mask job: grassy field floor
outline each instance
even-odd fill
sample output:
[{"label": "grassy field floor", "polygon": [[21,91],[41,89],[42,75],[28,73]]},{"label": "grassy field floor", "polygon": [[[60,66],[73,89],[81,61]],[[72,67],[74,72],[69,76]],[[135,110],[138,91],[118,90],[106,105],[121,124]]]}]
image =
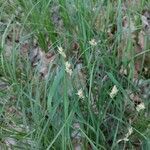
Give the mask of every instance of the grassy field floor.
[{"label": "grassy field floor", "polygon": [[150,150],[150,0],[0,0],[0,149],[5,150],[109,150]]}]

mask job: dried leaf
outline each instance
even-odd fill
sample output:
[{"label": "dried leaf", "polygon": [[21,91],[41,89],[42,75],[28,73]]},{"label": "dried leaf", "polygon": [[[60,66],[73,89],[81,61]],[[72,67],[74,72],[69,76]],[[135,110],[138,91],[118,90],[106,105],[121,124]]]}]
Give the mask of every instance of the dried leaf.
[{"label": "dried leaf", "polygon": [[143,26],[143,28],[146,32],[150,33],[150,11],[149,10],[145,10],[143,13],[143,15],[141,17],[142,22]]},{"label": "dried leaf", "polygon": [[138,43],[141,47],[143,50],[145,46],[145,40],[144,39],[145,33],[142,31],[140,31],[138,38]]}]

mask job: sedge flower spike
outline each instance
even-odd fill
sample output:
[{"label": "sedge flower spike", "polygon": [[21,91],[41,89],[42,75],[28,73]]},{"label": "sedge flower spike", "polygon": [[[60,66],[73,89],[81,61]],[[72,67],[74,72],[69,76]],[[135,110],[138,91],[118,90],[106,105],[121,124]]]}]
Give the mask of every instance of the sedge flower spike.
[{"label": "sedge flower spike", "polygon": [[121,142],[122,141],[129,141],[129,136],[133,133],[133,129],[134,128],[130,127],[128,128],[128,132],[126,133],[124,138],[118,140],[117,143]]},{"label": "sedge flower spike", "polygon": [[113,98],[117,95],[118,91],[117,86],[115,84],[112,89],[110,94],[109,94],[111,98]]},{"label": "sedge flower spike", "polygon": [[136,109],[139,113],[140,111],[145,109],[145,107],[144,103],[139,103],[141,104],[137,105]]},{"label": "sedge flower spike", "polygon": [[96,43],[95,39],[91,39],[89,42],[90,45],[92,46],[96,46],[97,45],[97,41]]},{"label": "sedge flower spike", "polygon": [[67,73],[71,76],[73,71],[72,72],[71,65],[68,61],[66,62],[65,63],[65,69]]},{"label": "sedge flower spike", "polygon": [[58,47],[58,51],[59,53],[62,57],[66,58],[66,53],[65,55],[64,51],[62,47]]},{"label": "sedge flower spike", "polygon": [[83,90],[81,89],[79,89],[77,93],[77,95],[78,95],[80,99],[84,99],[84,97]]}]

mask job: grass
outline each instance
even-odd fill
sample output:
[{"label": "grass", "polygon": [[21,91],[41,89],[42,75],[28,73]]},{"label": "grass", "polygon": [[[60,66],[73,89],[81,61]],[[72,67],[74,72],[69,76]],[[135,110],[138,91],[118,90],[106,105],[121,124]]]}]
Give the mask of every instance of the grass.
[{"label": "grass", "polygon": [[[135,69],[135,42],[132,37],[133,33],[130,27],[124,29],[123,22],[123,17],[126,16],[129,21],[131,18],[135,25],[135,36],[142,30],[141,15],[143,10],[149,8],[149,4],[147,0],[141,0],[136,5],[131,3],[126,6],[127,9],[123,12],[122,7],[125,2],[121,1],[103,0],[55,0],[57,1],[49,0],[23,0],[3,1],[0,2],[0,24],[1,22],[0,37],[0,80],[7,84],[4,89],[0,87],[0,149],[37,149],[39,150],[60,149],[64,150],[69,149],[74,149],[79,144],[82,149],[106,150],[135,149],[139,148],[145,150],[150,149],[150,132],[149,127],[150,123],[149,114],[149,97],[142,97],[137,86],[133,81]],[[45,54],[49,52],[55,54],[55,61],[48,63],[48,72],[45,78],[41,78],[40,70],[42,62],[41,60],[35,68],[31,65],[32,60],[27,53],[31,53],[35,50],[35,39],[39,49],[40,47]],[[132,92],[134,96],[140,97],[146,108],[138,112],[136,109],[137,106],[135,98],[131,98],[128,91]],[[119,91],[111,99],[110,94],[115,84]],[[26,53],[22,53],[22,45],[27,41],[29,46]],[[65,64],[67,62],[72,65],[68,69],[72,71],[71,77],[67,72]],[[140,72],[139,77],[149,84],[149,79]],[[58,51],[58,47],[62,47],[66,56],[64,58]],[[121,74],[119,70],[123,67],[127,70],[127,74]],[[93,45],[88,42],[94,39],[97,44]],[[149,52],[149,48],[145,48],[145,56]],[[134,130],[129,134],[129,129]],[[82,93],[78,93],[80,89]],[[125,136],[128,140],[124,140]],[[73,135],[74,131],[77,134]]]}]

